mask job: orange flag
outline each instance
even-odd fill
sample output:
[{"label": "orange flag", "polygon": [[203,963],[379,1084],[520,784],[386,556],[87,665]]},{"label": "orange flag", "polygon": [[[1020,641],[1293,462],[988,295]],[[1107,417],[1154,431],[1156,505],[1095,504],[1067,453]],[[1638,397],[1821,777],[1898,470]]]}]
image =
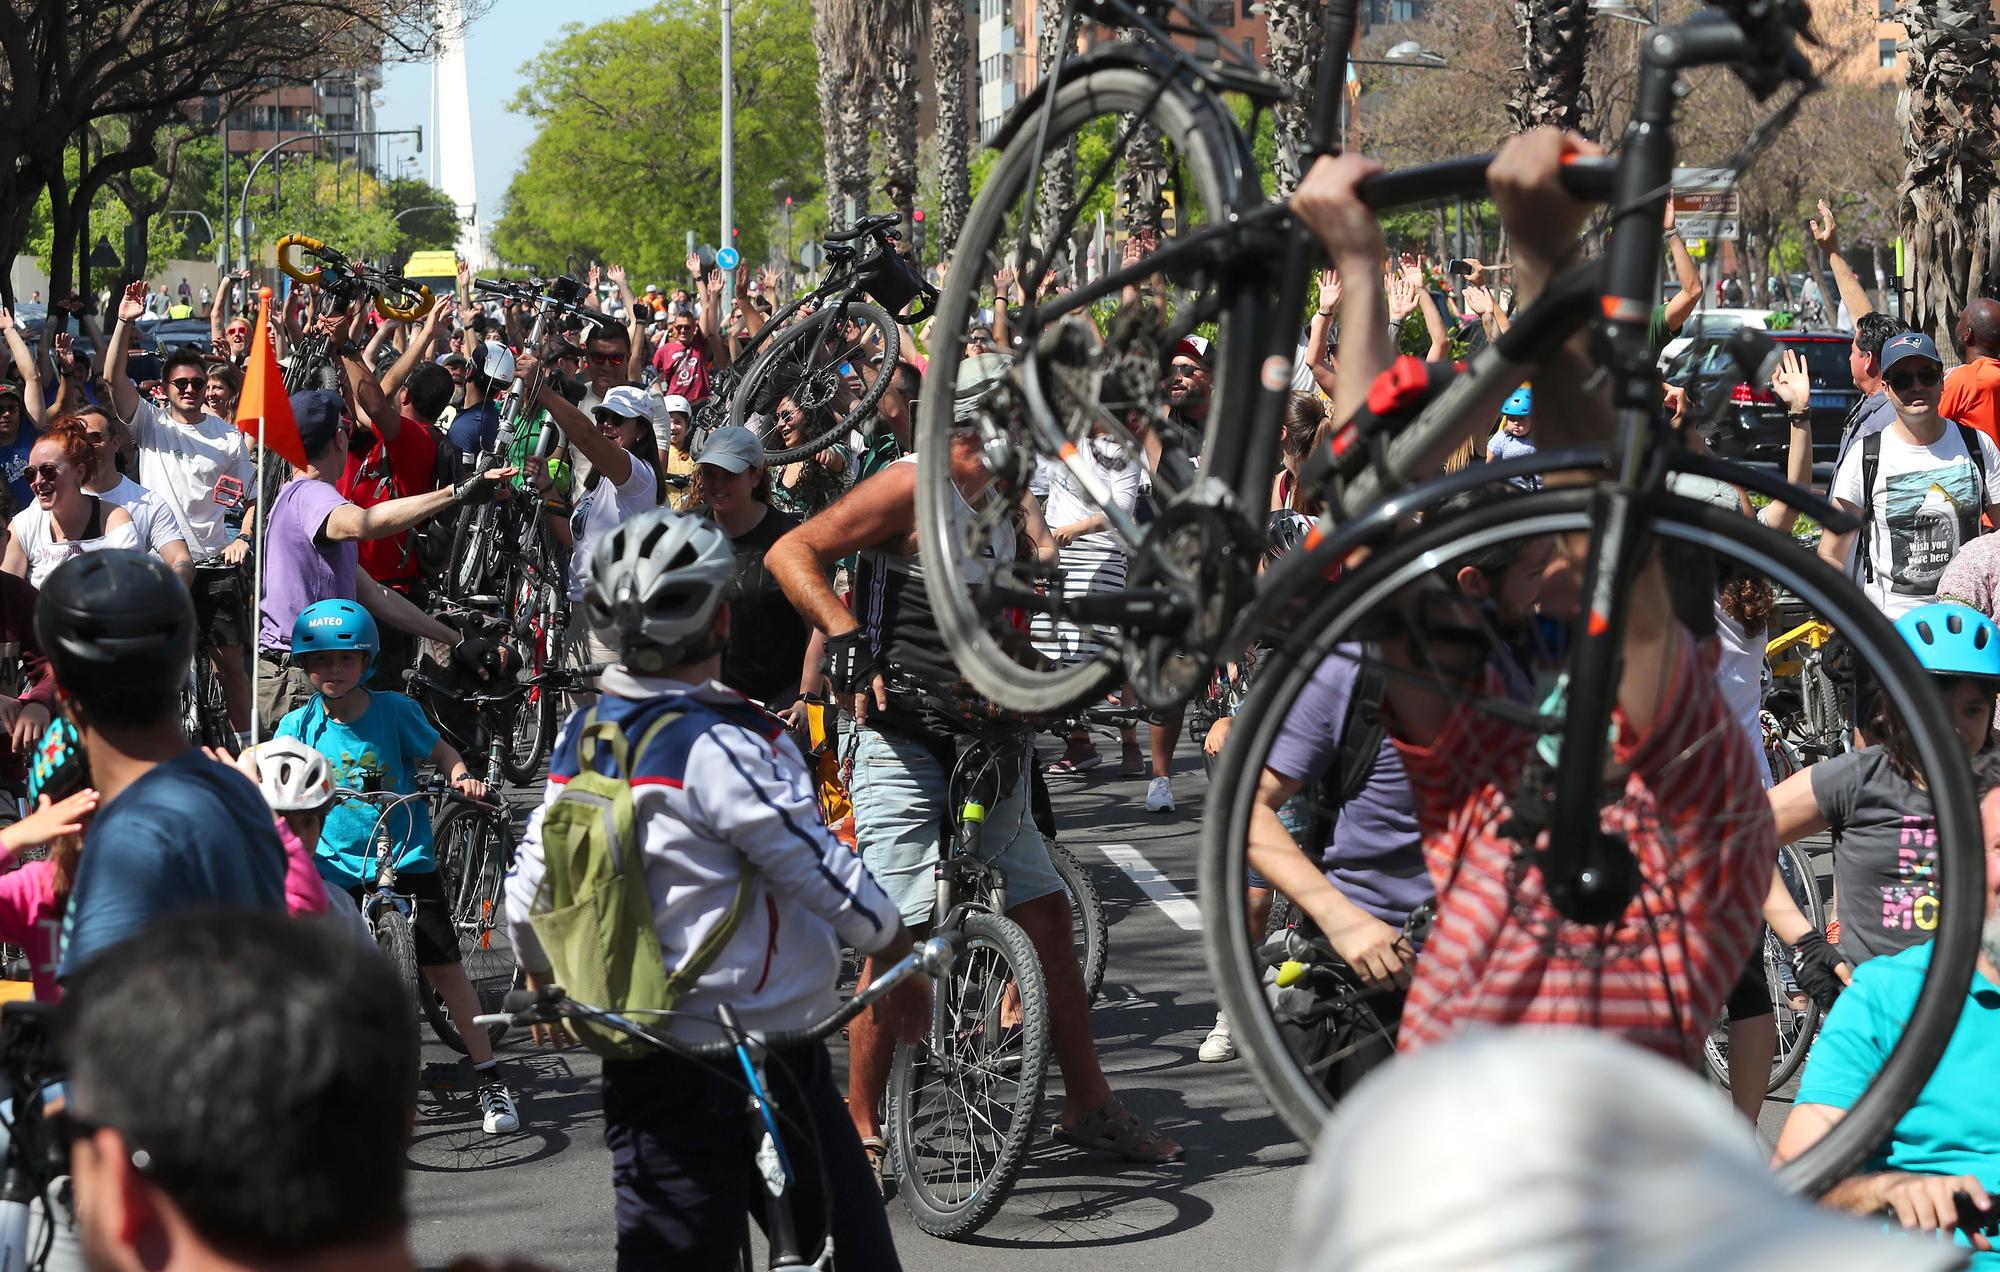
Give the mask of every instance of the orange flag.
[{"label": "orange flag", "polygon": [[300,469],[308,463],[284,384],[283,372],[276,359],[269,334],[269,318],[273,293],[268,287],[259,290],[260,305],[253,341],[245,367],[235,426],[254,438],[261,434],[265,445]]}]

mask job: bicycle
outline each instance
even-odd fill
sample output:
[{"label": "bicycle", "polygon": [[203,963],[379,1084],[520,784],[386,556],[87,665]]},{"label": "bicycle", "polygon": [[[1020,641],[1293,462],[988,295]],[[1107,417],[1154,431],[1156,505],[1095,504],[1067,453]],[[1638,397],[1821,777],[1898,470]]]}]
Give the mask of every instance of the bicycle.
[{"label": "bicycle", "polygon": [[[1624,154],[1565,165],[1561,180],[1573,196],[1610,203],[1608,256],[1567,268],[1463,374],[1436,367],[1398,381],[1394,401],[1343,424],[1300,474],[1301,489],[1329,509],[1302,546],[1258,576],[1295,341],[1315,247],[1284,204],[1265,201],[1249,140],[1220,94],[1241,92],[1257,114],[1282,97],[1282,87],[1220,40],[1212,60],[1174,48],[1166,25],[1206,28],[1184,5],[1080,0],[1066,8],[1059,47],[1081,18],[1140,34],[1053,69],[995,139],[1001,151],[973,207],[937,308],[931,377],[955,384],[984,266],[1019,266],[1028,300],[1014,317],[1016,362],[972,415],[980,461],[998,494],[966,517],[950,465],[919,465],[916,506],[930,607],[963,675],[998,706],[1027,713],[1058,711],[1123,676],[1149,705],[1169,706],[1196,690],[1222,650],[1271,646],[1215,778],[1228,800],[1206,818],[1200,887],[1211,965],[1239,1044],[1288,1126],[1312,1139],[1328,1106],[1290,1062],[1258,994],[1242,907],[1250,800],[1287,709],[1335,644],[1394,637],[1432,660],[1411,673],[1468,710],[1550,741],[1522,764],[1508,804],[1534,813],[1518,840],[1564,931],[1608,940],[1641,880],[1623,834],[1603,831],[1604,763],[1632,580],[1651,542],[1694,546],[1798,596],[1840,633],[1911,730],[1938,813],[1947,918],[1912,1023],[1873,1086],[1831,1135],[1784,1169],[1792,1187],[1823,1188],[1876,1143],[1922,1086],[1962,1005],[1983,909],[1977,811],[1933,689],[1884,618],[1844,578],[1743,516],[1666,493],[1668,473],[1691,473],[1779,498],[1841,532],[1856,524],[1823,501],[1766,475],[1680,450],[1662,415],[1645,322],[1657,299],[1659,218],[1672,180],[1678,79],[1697,66],[1728,66],[1760,100],[1792,89],[1727,167],[1741,172],[1818,86],[1796,44],[1806,13],[1782,0],[1730,0],[1692,22],[1648,32]],[[1435,659],[1455,637],[1495,655],[1502,637],[1426,593],[1439,565],[1556,542],[1575,544],[1565,562],[1582,581],[1574,621],[1548,670],[1567,695],[1520,704],[1451,688]],[[1610,445],[1560,448],[1449,477],[1429,475],[1473,427],[1467,408],[1497,401],[1589,324],[1600,322],[1614,418]],[[982,560],[972,546],[998,533],[1038,459],[1068,464],[1131,562],[1125,593],[1068,600],[1038,591],[1028,568]],[[1039,295],[1039,281],[1143,122],[1161,134],[1171,179],[1182,181],[1175,236],[1150,256],[1061,294]],[[1159,386],[1165,356],[1196,330],[1211,332],[1215,387],[1198,442],[1168,415]],[[1375,177],[1362,191],[1376,209],[1482,193],[1487,159],[1478,157]],[[1052,668],[1013,636],[1008,608],[1117,631],[1104,658]],[[1154,518],[1142,527],[1113,504],[1077,452],[1089,436],[1108,438],[1152,472]],[[1311,155],[1329,154],[1356,4],[1331,5],[1312,124]],[[1487,482],[1569,473],[1591,484],[1550,483],[1512,504],[1409,527],[1410,516]],[[1111,139],[1107,157],[1075,187],[1038,187],[1087,127]],[[952,394],[924,394],[917,409],[918,453],[944,454],[954,427]],[[1166,312],[1144,302],[1123,306],[1098,336],[1087,308],[1157,276],[1175,289]],[[1134,436],[1133,415],[1159,431],[1156,462]],[[1758,371],[1754,336],[1733,351],[1747,378]],[[1539,827],[1600,828],[1543,837]]]},{"label": "bicycle", "polygon": [[[1851,734],[1851,719],[1842,704],[1842,696],[1828,666],[1836,629],[1818,618],[1810,617],[1767,643],[1766,654],[1775,688],[1766,696],[1765,711],[1771,718],[1766,734],[1774,781],[1779,781],[1799,769],[1847,751]],[[1797,681],[1796,689],[1776,689],[1775,682],[1781,679]]]},{"label": "bicycle", "polygon": [[[212,747],[233,751],[237,744],[237,733],[229,715],[227,701],[214,666],[214,648],[205,629],[197,629],[195,652],[182,693],[182,712],[183,730],[189,742],[198,747]],[[195,562],[197,577],[204,573],[228,572],[240,578],[240,567],[226,562],[219,554]]]},{"label": "bicycle", "polygon": [[[1768,926],[1762,929],[1758,950],[1776,1019],[1776,1047],[1765,1092],[1774,1094],[1785,1085],[1803,1064],[1823,1018],[1823,1009],[1797,985],[1788,948]],[[1778,867],[1794,900],[1815,929],[1825,928],[1826,908],[1808,855],[1794,843],[1782,846]],[[1704,1060],[1711,1079],[1729,1090],[1727,1021],[1713,1029],[1704,1043]]]},{"label": "bicycle", "polygon": [[[810,1263],[799,1245],[790,1195],[797,1178],[796,1154],[787,1149],[781,1122],[798,1132],[802,1127],[779,1107],[767,1078],[765,1060],[772,1051],[821,1043],[919,970],[939,982],[950,973],[960,952],[955,935],[942,932],[876,977],[872,983],[821,1020],[799,1029],[773,1032],[747,1031],[729,1005],[721,1006],[714,1021],[724,1035],[723,1041],[690,1044],[633,1020],[634,1015],[701,1020],[684,1012],[640,1010],[619,1013],[572,999],[557,985],[509,993],[504,1012],[475,1018],[479,1025],[557,1025],[570,1019],[612,1029],[667,1054],[742,1075],[751,1145],[764,1179],[765,1232],[769,1249],[768,1268],[834,1268],[830,1189],[821,1189],[829,1204],[823,1227],[828,1236]],[[747,1223],[743,1237],[742,1268],[749,1270],[751,1256]]]},{"label": "bicycle", "polygon": [[[736,360],[746,369],[728,385],[730,426],[751,426],[765,442],[767,465],[785,464],[817,453],[863,422],[886,390],[901,347],[899,324],[915,325],[932,315],[937,294],[896,251],[896,214],[866,217],[847,230],[828,234],[824,246],[829,267],[828,278],[774,315]],[[819,424],[796,445],[786,446],[775,427],[774,405],[784,396]],[[879,355],[881,369],[871,381],[858,373],[860,363]],[[903,312],[915,300],[917,310]]]},{"label": "bicycle", "polygon": [[[428,286],[350,258],[343,253],[307,235],[295,234],[283,237],[276,246],[276,260],[281,271],[302,286],[319,288],[326,298],[326,313],[346,313],[351,305],[373,302],[376,312],[385,319],[407,322],[422,320],[436,302]],[[303,333],[284,377],[287,393],[313,388],[338,389],[338,373],[330,354],[329,337],[316,329]],[[302,253],[318,263],[308,268],[295,259],[294,252]]]},{"label": "bicycle", "polygon": [[[5,1083],[4,1119],[7,1140],[0,1179],[0,1268],[8,1271],[43,1268],[55,1242],[56,1226],[49,1220],[57,1211],[52,1199],[66,1188],[69,1171],[67,1140],[59,1128],[64,1106],[60,1085],[65,1071],[57,1041],[58,1007],[54,1004],[21,999],[0,1005],[0,1081]],[[41,1239],[31,1252],[31,1236],[39,1226]]]},{"label": "bicycle", "polygon": [[[415,897],[397,889],[398,870],[396,865],[402,846],[388,827],[392,814],[398,809],[416,803],[423,807],[420,815],[430,815],[429,802],[437,798],[457,802],[463,810],[479,810],[483,831],[498,826],[505,836],[505,819],[488,817],[497,810],[457,794],[441,781],[433,780],[406,794],[337,788],[335,801],[355,800],[379,809],[370,839],[376,875],[362,886],[361,911],[367,927],[409,991],[415,1005],[441,1042],[463,1054],[468,1049],[439,997],[431,988],[418,963],[412,925],[416,909]],[[496,1049],[506,1030],[504,1025],[488,1025],[488,1041]],[[490,924],[500,911],[496,905],[485,918]],[[511,859],[511,836],[507,836],[505,852]],[[461,948],[465,938],[461,928]]]},{"label": "bicycle", "polygon": [[[1389,991],[1390,986],[1368,986],[1309,921],[1278,924],[1255,950],[1272,1004],[1272,1012],[1298,1040],[1295,1045],[1301,1069],[1324,1086],[1337,1078],[1332,1066],[1367,1047],[1385,1056],[1394,1051],[1395,1040],[1370,1001]],[[1412,949],[1420,948],[1435,917],[1435,903],[1427,902],[1414,909],[1402,925],[1402,936]],[[1326,1050],[1319,1030],[1331,1022],[1353,1023],[1357,1038],[1335,1051]],[[1338,1093],[1327,1087],[1330,1098]]]}]

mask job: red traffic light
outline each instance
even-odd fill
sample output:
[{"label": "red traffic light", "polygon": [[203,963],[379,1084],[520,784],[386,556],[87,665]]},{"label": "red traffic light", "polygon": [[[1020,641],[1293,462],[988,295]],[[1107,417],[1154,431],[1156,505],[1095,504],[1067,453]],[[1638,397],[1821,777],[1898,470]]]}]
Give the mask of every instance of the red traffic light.
[{"label": "red traffic light", "polygon": [[785,198],[785,203],[787,207],[793,206],[793,197],[788,195]]},{"label": "red traffic light", "polygon": [[921,208],[913,210],[912,216],[915,223],[922,223],[925,219],[925,212]]}]

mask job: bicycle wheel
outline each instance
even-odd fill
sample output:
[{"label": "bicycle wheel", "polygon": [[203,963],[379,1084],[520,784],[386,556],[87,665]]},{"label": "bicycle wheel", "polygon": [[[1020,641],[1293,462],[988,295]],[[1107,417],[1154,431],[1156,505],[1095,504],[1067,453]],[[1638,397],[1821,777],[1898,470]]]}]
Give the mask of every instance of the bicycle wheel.
[{"label": "bicycle wheel", "polygon": [[[1767,926],[1761,934],[1761,957],[1776,1024],[1776,1042],[1766,1094],[1779,1091],[1803,1064],[1824,1013],[1798,985],[1790,961],[1790,950]],[[1825,926],[1825,909],[1809,857],[1795,844],[1785,844],[1781,849],[1780,869],[1792,897],[1809,922],[1817,929]],[[1704,1045],[1704,1060],[1711,1080],[1730,1090],[1728,1021],[1723,1020],[1710,1033]]]},{"label": "bicycle wheel", "polygon": [[495,583],[496,553],[492,550],[497,537],[494,505],[487,505],[461,509],[452,538],[450,575],[447,580],[451,597],[463,603],[471,603],[473,598],[488,595]]},{"label": "bicycle wheel", "polygon": [[418,964],[409,920],[393,904],[385,903],[380,907],[371,924],[371,929],[379,949],[390,962],[414,1002],[421,1007],[427,1017],[432,1013],[428,1002],[430,995]]},{"label": "bicycle wheel", "polygon": [[506,729],[501,751],[501,771],[509,781],[523,786],[534,782],[555,735],[557,694],[548,685],[549,674],[560,665],[560,617],[562,576],[546,567],[546,558],[530,555],[517,564],[510,588],[510,630],[523,655],[526,686],[505,708]]},{"label": "bicycle wheel", "polygon": [[[1492,501],[1456,516],[1427,516],[1424,528],[1384,541],[1369,559],[1271,633],[1274,648],[1232,733],[1214,787],[1222,803],[1206,820],[1200,882],[1209,959],[1238,1047],[1287,1125],[1309,1142],[1329,1111],[1324,1095],[1290,1059],[1265,1001],[1241,906],[1255,788],[1295,700],[1332,655],[1380,661],[1385,675],[1440,696],[1468,720],[1491,715],[1519,733],[1479,731],[1410,758],[1412,790],[1439,791],[1456,779],[1469,792],[1461,824],[1500,825],[1504,810],[1522,806],[1504,773],[1533,770],[1523,757],[1561,728],[1560,701],[1531,692],[1521,701],[1438,674],[1483,675],[1497,656],[1498,620],[1469,610],[1456,591],[1496,564],[1511,587],[1525,574],[1541,618],[1571,617],[1582,607],[1574,588],[1579,547],[1592,527],[1590,489],[1562,488]],[[1751,520],[1726,510],[1671,497],[1662,499],[1650,536],[1674,555],[1666,572],[1685,622],[1714,605],[1699,554],[1724,558],[1730,570],[1792,590],[1841,632],[1908,730],[1921,779],[1931,792],[1939,851],[1935,895],[1941,911],[1931,967],[1907,1030],[1883,1069],[1837,1130],[1784,1169],[1788,1185],[1807,1191],[1825,1187],[1878,1142],[1922,1087],[1961,1011],[1984,910],[1983,863],[1966,847],[1983,843],[1961,744],[1944,722],[1934,685],[1887,620],[1844,577]],[[1516,850],[1500,864],[1439,834],[1427,863],[1434,879],[1450,869],[1490,898],[1495,918],[1564,953],[1571,966],[1593,963],[1593,983],[1667,984],[1674,1041],[1696,1052],[1753,940],[1763,892],[1754,870],[1723,868],[1766,849],[1757,837],[1733,834],[1764,817],[1761,789],[1698,781],[1735,722],[1682,710],[1663,715],[1661,726],[1699,735],[1686,747],[1662,733],[1649,783],[1659,790],[1681,781],[1680,807],[1648,812],[1618,786],[1607,813],[1648,834],[1639,869],[1644,886],[1619,922],[1601,928],[1547,920],[1546,893],[1526,851]],[[1401,1043],[1411,1046],[1420,998],[1457,1009],[1445,1026],[1504,1015],[1462,978],[1465,952],[1425,967],[1455,923],[1474,923],[1448,899],[1424,954],[1419,956]],[[1661,973],[1665,942],[1707,940],[1689,913],[1711,924],[1725,911],[1742,932],[1715,941],[1713,961],[1700,986]],[[1370,650],[1428,650],[1421,662],[1380,658]],[[1581,998],[1576,1024],[1605,1018]],[[1449,798],[1433,807],[1457,818]],[[1515,635],[1540,634],[1539,621]]]},{"label": "bicycle wheel", "polygon": [[[499,1012],[507,992],[515,986],[516,966],[504,928],[502,890],[513,852],[511,830],[503,813],[468,804],[454,804],[437,822],[435,837],[438,866],[457,939],[461,962],[479,1000],[481,1014]],[[454,1050],[467,1051],[463,1041],[435,992],[425,985],[426,1016],[439,1039]],[[486,1026],[490,1043],[496,1048],[509,1029],[505,1023]]]},{"label": "bicycle wheel", "polygon": [[[784,464],[818,453],[861,424],[889,386],[888,374],[862,375],[862,367],[879,354],[883,368],[892,367],[900,354],[900,330],[888,313],[871,301],[853,300],[842,309],[829,307],[795,323],[779,334],[745,372],[730,399],[729,424],[753,428],[764,440],[767,465]],[[788,397],[810,423],[797,444],[787,444],[776,419],[776,406]]]},{"label": "bicycle wheel", "polygon": [[[1009,919],[975,912],[964,921],[965,944],[947,977],[936,985],[932,1028],[924,1043],[896,1047],[888,1094],[891,1150],[902,1199],[919,1226],[934,1236],[957,1240],[976,1231],[1000,1208],[1024,1163],[1036,1125],[1049,1049],[1048,1003],[1038,958],[1025,933]],[[1016,984],[1023,1018],[1018,1026],[1001,1022],[1008,986]]]},{"label": "bicycle wheel", "polygon": [[[971,422],[981,436],[980,461],[1001,492],[1026,490],[1038,462],[1064,466],[1113,523],[1111,533],[1130,560],[1126,589],[1166,587],[1195,600],[1201,630],[1215,631],[1235,614],[1236,539],[1214,512],[1172,506],[1195,481],[1193,454],[1208,444],[1176,415],[1165,373],[1183,336],[1210,333],[1212,349],[1226,345],[1264,297],[1218,264],[1198,259],[1170,276],[1164,305],[1134,304],[1108,316],[1101,339],[1090,312],[1074,311],[1040,327],[1031,308],[1011,315],[1017,336],[1036,343],[1037,384],[1050,403],[1060,434],[1040,431],[1024,409],[1023,365],[1017,363],[978,406]],[[982,187],[956,248],[932,328],[929,385],[917,406],[917,453],[940,458],[951,453],[953,431],[964,427],[952,391],[966,357],[964,336],[997,269],[1013,270],[1025,280],[1043,266],[1059,269],[1068,241],[1049,243],[1032,195],[1037,177],[1081,140],[1110,152],[1095,173],[1080,172],[1071,213],[1110,200],[1113,221],[1156,225],[1161,188],[1176,191],[1174,236],[1162,236],[1162,249],[1225,216],[1239,194],[1243,160],[1232,127],[1211,100],[1163,89],[1155,75],[1134,68],[1101,68],[1063,82],[1050,121],[1047,148],[1038,148],[1039,118],[1009,141]],[[993,542],[1013,543],[1012,500],[991,497],[969,514],[947,463],[923,463],[917,471],[917,506],[924,579],[940,630],[960,669],[980,693],[1007,710],[1052,714],[1101,692],[1135,656],[1116,627],[1104,624],[1100,652],[1084,660],[1058,665],[1036,649],[1016,598],[1039,592],[1034,561],[994,562]],[[1141,529],[1130,511],[1106,508],[1108,488],[1096,472],[1138,468],[1156,516]],[[1135,170],[1117,144],[1128,117],[1143,118],[1159,133],[1162,181]],[[1220,405],[1242,390],[1228,374],[1221,358],[1207,401]],[[1135,419],[1153,420],[1163,448],[1156,460],[1131,425]],[[1216,439],[1224,411],[1209,411],[1205,438]],[[1205,668],[1189,665],[1190,693]]]},{"label": "bicycle wheel", "polygon": [[1090,874],[1079,859],[1064,846],[1052,840],[1046,843],[1052,864],[1064,883],[1072,915],[1072,928],[1078,963],[1084,978],[1087,1001],[1095,1005],[1105,972],[1108,955],[1108,923],[1100,896]]}]

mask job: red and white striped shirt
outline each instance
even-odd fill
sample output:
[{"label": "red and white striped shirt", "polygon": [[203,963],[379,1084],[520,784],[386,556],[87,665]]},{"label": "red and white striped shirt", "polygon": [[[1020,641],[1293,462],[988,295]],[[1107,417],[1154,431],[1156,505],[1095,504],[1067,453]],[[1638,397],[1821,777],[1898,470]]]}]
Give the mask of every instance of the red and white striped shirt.
[{"label": "red and white striped shirt", "polygon": [[1439,894],[1439,914],[1415,970],[1399,1032],[1401,1049],[1430,1045],[1478,1024],[1585,1026],[1609,1031],[1636,1045],[1694,1063],[1760,931],[1761,910],[1777,854],[1776,832],[1748,738],[1727,710],[1708,656],[1683,632],[1679,661],[1651,736],[1635,740],[1621,713],[1613,760],[1628,773],[1623,797],[1604,808],[1603,828],[1625,835],[1641,870],[1641,889],[1616,924],[1601,928],[1569,922],[1557,913],[1526,847],[1503,834],[1509,796],[1536,739],[1518,726],[1461,707],[1429,748],[1399,742],[1415,798],[1426,863]]}]

